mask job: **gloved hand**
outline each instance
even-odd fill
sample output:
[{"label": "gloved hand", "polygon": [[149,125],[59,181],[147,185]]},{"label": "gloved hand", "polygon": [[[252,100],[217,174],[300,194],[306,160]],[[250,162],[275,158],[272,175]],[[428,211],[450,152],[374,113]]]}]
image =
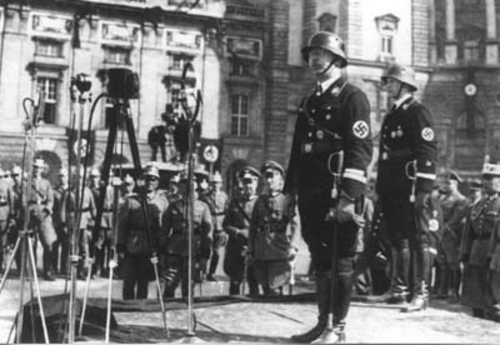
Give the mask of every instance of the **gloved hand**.
[{"label": "gloved hand", "polygon": [[418,208],[427,208],[429,205],[430,197],[430,193],[419,191],[418,193],[417,191],[415,202],[415,207]]},{"label": "gloved hand", "polygon": [[356,214],[354,201],[346,197],[341,196],[336,209],[334,218],[340,223],[346,223],[350,221],[354,221],[360,226],[364,226],[364,220],[362,216]]}]

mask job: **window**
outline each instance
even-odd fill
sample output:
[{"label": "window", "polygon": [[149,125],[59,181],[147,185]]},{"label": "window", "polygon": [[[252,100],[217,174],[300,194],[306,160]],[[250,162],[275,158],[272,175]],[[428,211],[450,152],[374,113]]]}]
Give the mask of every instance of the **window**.
[{"label": "window", "polygon": [[37,83],[38,91],[44,93],[45,104],[45,108],[42,117],[43,122],[47,124],[54,124],[56,115],[57,95],[57,86],[58,78],[42,77],[37,78]]},{"label": "window", "polygon": [[248,121],[249,113],[249,96],[242,94],[236,94],[231,96],[231,134],[238,136],[249,136],[249,125]]},{"label": "window", "polygon": [[384,55],[393,55],[393,37],[391,36],[382,36],[381,39],[381,53]]},{"label": "window", "polygon": [[62,57],[63,55],[63,43],[61,42],[50,40],[37,40],[36,43],[35,54],[40,56],[57,57]]},{"label": "window", "polygon": [[477,41],[465,41],[464,44],[464,60],[467,61],[471,62],[475,61],[479,61],[480,57],[479,50],[479,45]]},{"label": "window", "polygon": [[171,54],[170,64],[169,68],[173,70],[178,70],[182,71],[187,63],[192,61],[193,57],[188,55],[182,54],[173,54],[172,56]]},{"label": "window", "polygon": [[126,65],[130,64],[130,51],[127,49],[116,47],[106,47],[105,50],[105,62],[110,63]]},{"label": "window", "polygon": [[231,73],[232,75],[245,76],[249,76],[253,75],[253,64],[249,61],[247,61],[239,59],[234,59],[231,64],[232,68]]},{"label": "window", "polygon": [[379,58],[383,61],[393,60],[394,56],[394,38],[397,34],[399,18],[394,15],[389,13],[385,15],[381,16],[375,18],[376,25],[380,36],[380,54]]}]

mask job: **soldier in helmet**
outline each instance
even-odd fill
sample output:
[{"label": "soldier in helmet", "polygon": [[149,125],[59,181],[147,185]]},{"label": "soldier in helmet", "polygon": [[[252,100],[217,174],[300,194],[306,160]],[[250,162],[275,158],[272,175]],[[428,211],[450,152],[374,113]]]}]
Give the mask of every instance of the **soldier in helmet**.
[{"label": "soldier in helmet", "polygon": [[[343,77],[342,70],[348,63],[342,39],[336,34],[329,32],[318,32],[312,36],[307,46],[302,49],[303,58],[308,64],[317,82],[316,87],[301,103],[295,128],[284,192],[294,200],[297,195],[302,234],[311,254],[313,266],[317,276],[316,282],[319,311],[318,323],[308,332],[291,337],[293,341],[308,342],[316,340],[321,343],[345,340],[345,325],[349,307],[353,280],[353,270],[358,228],[363,219],[355,210],[355,206],[362,199],[366,189],[367,178],[366,171],[372,157],[372,144],[370,124],[370,106],[366,94]],[[342,182],[340,191],[333,188],[334,178],[331,173],[340,170]],[[338,243],[332,243],[331,227],[338,227]],[[337,267],[332,267],[332,253],[336,253],[338,260]],[[332,301],[331,292],[333,282],[337,298]],[[338,158],[343,151],[343,167]],[[335,245],[339,250],[332,249]]]},{"label": "soldier in helmet", "polygon": [[214,276],[224,247],[227,241],[227,235],[224,231],[222,225],[228,204],[228,196],[222,189],[222,178],[219,172],[215,172],[210,178],[210,189],[206,194],[200,197],[202,201],[206,202],[210,209],[213,222],[214,220],[213,247],[207,278],[208,281],[217,281]]},{"label": "soldier in helmet", "polygon": [[37,235],[43,247],[43,263],[44,279],[51,281],[55,279],[53,275],[53,246],[57,239],[57,235],[53,226],[52,217],[54,199],[52,186],[48,180],[42,177],[42,173],[46,167],[45,162],[41,159],[36,159],[33,165],[33,173],[31,189],[31,194],[28,198],[28,209],[30,214],[28,227]]},{"label": "soldier in helmet", "polygon": [[282,191],[285,171],[279,163],[269,160],[262,165],[261,172],[264,176],[267,192],[259,196],[256,202],[252,213],[249,236],[248,256],[252,261],[256,278],[259,283],[263,288],[265,295],[276,295],[282,293],[282,287],[290,281],[291,277],[293,261],[298,253],[299,229],[298,213],[296,209],[296,203],[285,197]]},{"label": "soldier in helmet", "polygon": [[[490,282],[488,278],[488,271],[491,267],[490,260],[492,259],[491,242],[490,242],[495,235],[495,228],[500,219],[500,164],[493,164],[489,162],[489,157],[485,161],[482,172],[483,186],[483,198],[477,203],[473,205],[467,218],[465,227],[462,235],[460,247],[460,253],[461,261],[464,265],[463,283],[461,303],[471,308],[474,316],[482,318],[488,318],[492,312],[493,304]],[[495,263],[492,261],[494,268]]]},{"label": "soldier in helmet", "polygon": [[[381,129],[378,174],[376,188],[384,215],[391,244],[392,257],[396,264],[389,291],[380,297],[381,302],[404,304],[412,296],[411,303],[400,311],[408,312],[426,309],[429,295],[425,269],[429,260],[429,245],[432,237],[427,224],[423,219],[429,219],[431,194],[436,177],[437,141],[429,111],[413,97],[413,92],[418,90],[413,69],[395,64],[389,66],[381,79],[394,104],[384,120]],[[411,265],[413,274],[411,284],[409,275]]]},{"label": "soldier in helmet", "polygon": [[125,198],[124,204],[120,211],[116,249],[119,254],[122,258],[122,265],[120,276],[123,280],[123,299],[146,299],[148,296],[148,283],[154,279],[154,274],[153,267],[150,261],[152,250],[151,245],[156,245],[160,236],[161,223],[163,215],[168,205],[168,201],[163,194],[158,191],[160,174],[158,168],[154,165],[149,165],[144,170],[146,200],[148,205],[150,220],[149,218],[150,232],[148,235],[140,197],[136,194],[132,194]]},{"label": "soldier in helmet", "polygon": [[[160,236],[160,246],[161,252],[165,257],[165,269],[164,276],[165,284],[163,298],[169,298],[175,297],[175,291],[181,282],[182,297],[187,297],[187,292],[188,284],[194,282],[188,282],[188,245],[186,209],[189,196],[188,193],[188,177],[185,175],[180,178],[180,188],[181,198],[169,205],[168,209],[164,214]],[[198,200],[197,183],[193,180],[194,198],[192,226],[193,236],[193,272],[196,282],[201,282],[202,277],[206,271],[208,260],[210,257],[212,245],[212,233],[213,225],[209,208],[206,203]]]},{"label": "soldier in helmet", "polygon": [[223,223],[224,230],[228,235],[228,241],[223,265],[224,271],[229,277],[230,281],[229,292],[230,295],[237,295],[241,293],[241,285],[246,278],[249,288],[250,295],[259,295],[259,287],[255,278],[253,267],[249,262],[245,262],[248,249],[248,241],[251,217],[255,203],[257,200],[257,190],[260,173],[258,170],[250,166],[246,166],[239,170],[237,174],[238,180],[238,186],[241,182],[241,194],[236,194],[230,202]]}]

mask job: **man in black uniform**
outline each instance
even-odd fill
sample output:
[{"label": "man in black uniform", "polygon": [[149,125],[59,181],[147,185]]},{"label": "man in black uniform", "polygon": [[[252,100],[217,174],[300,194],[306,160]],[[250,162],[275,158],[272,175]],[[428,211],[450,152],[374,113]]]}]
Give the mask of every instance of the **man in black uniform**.
[{"label": "man in black uniform", "polygon": [[[425,220],[431,219],[430,197],[436,175],[435,170],[437,155],[437,142],[430,113],[423,105],[416,101],[412,94],[417,88],[413,68],[392,64],[381,78],[389,95],[394,101],[394,105],[383,121],[381,132],[378,177],[376,188],[385,218],[392,250],[392,256],[396,263],[396,267],[389,292],[380,299],[390,303],[405,303],[412,292],[412,303],[401,311],[417,311],[425,308],[428,300],[428,288],[424,278],[428,276],[426,271],[429,253],[428,248],[432,239],[432,231]],[[412,290],[409,291],[410,283],[409,276],[410,264],[413,270]]]},{"label": "man in black uniform", "polygon": [[[308,45],[302,49],[303,58],[309,65],[317,80],[316,90],[304,98],[300,107],[296,125],[284,190],[291,198],[298,196],[298,206],[303,237],[308,246],[317,278],[317,293],[319,309],[318,323],[314,328],[303,334],[293,336],[292,340],[302,342],[332,343],[345,341],[345,320],[348,312],[353,282],[354,260],[358,227],[357,222],[362,222],[362,217],[355,213],[355,203],[362,199],[367,184],[366,169],[371,159],[372,147],[370,124],[370,106],[365,93],[348,82],[341,75],[341,71],[347,64],[343,41],[335,34],[328,32],[318,32],[311,37]],[[334,180],[332,172],[340,168],[329,164],[337,159],[339,151],[343,151],[344,163],[340,170],[342,182],[339,190],[332,188]],[[332,242],[334,225],[329,217],[333,199],[339,200],[334,213],[335,227],[338,232],[338,242],[334,245],[338,250],[333,249]],[[336,267],[332,267],[332,255],[334,251],[338,260]],[[331,298],[332,282],[334,282],[335,299]],[[333,312],[333,322],[327,320]]]}]

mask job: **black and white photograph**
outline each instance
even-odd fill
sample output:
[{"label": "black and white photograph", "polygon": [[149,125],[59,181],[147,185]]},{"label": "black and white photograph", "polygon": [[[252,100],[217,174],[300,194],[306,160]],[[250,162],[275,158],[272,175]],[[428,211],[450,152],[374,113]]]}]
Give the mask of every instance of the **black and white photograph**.
[{"label": "black and white photograph", "polygon": [[337,344],[495,344],[500,338],[500,0],[0,0],[0,344],[88,343]]}]

